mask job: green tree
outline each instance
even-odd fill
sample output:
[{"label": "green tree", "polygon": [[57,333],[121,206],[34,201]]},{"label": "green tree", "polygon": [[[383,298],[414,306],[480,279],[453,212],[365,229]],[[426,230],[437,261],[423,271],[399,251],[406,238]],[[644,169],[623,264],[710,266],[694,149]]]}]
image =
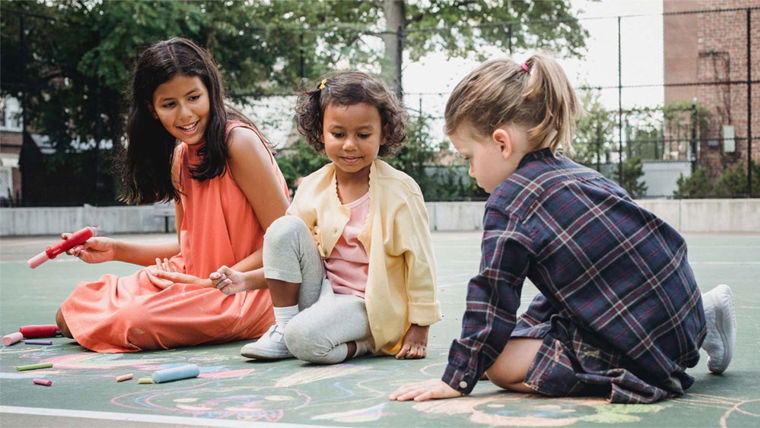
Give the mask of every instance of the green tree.
[{"label": "green tree", "polygon": [[[123,1],[36,0],[0,2],[2,95],[24,96],[27,128],[49,137],[56,149],[59,163],[69,162],[71,151],[92,150],[95,166],[105,174],[110,168],[105,162],[112,156],[100,153],[105,146],[100,141],[113,141],[112,150],[121,150],[124,132],[125,88],[135,58],[149,43],[177,36],[188,37],[210,50],[220,67],[229,96],[238,103],[244,103],[252,97],[293,93],[304,81],[347,66],[373,71],[384,65],[385,45],[376,42],[383,34],[387,16],[383,0],[323,0],[319,1],[281,0],[265,2],[236,0],[160,1]],[[434,49],[446,50],[452,56],[467,55],[485,44],[503,48],[507,45],[549,47],[577,54],[587,34],[570,15],[569,5],[564,2],[533,2],[513,0],[507,2],[447,1],[409,4],[401,2],[405,32],[403,47],[413,60]],[[23,47],[19,27],[23,16],[24,22]],[[97,200],[112,199],[112,195],[101,195]],[[510,26],[490,24],[512,21]],[[545,22],[560,18],[560,24]],[[511,28],[511,37],[504,37]]]},{"label": "green tree", "polygon": [[428,2],[410,2],[402,0],[377,0],[370,2],[375,9],[382,9],[385,23],[383,38],[385,46],[382,64],[383,74],[391,82],[399,87],[402,57],[398,51],[400,26],[403,39],[403,45],[411,60],[418,60],[432,51],[444,51],[451,57],[465,57],[473,55],[481,60],[487,54],[484,47],[491,47],[510,52],[514,47],[521,48],[530,47],[562,52],[577,56],[581,54],[588,33],[572,15],[571,3],[563,1],[500,0],[493,1],[479,0],[443,0]]},{"label": "green tree", "polygon": [[648,187],[641,179],[644,175],[643,170],[643,164],[641,158],[636,157],[632,157],[623,162],[623,182],[619,184],[634,198],[639,198],[644,196]]},{"label": "green tree", "polygon": [[[745,161],[741,161],[732,167],[724,167],[723,172],[715,184],[714,190],[717,196],[728,197],[747,196],[747,170]],[[751,161],[752,175],[752,189],[760,189],[760,164]]]},{"label": "green tree", "polygon": [[583,106],[584,112],[576,123],[576,134],[572,150],[568,155],[577,162],[601,171],[601,165],[610,162],[611,155],[615,148],[613,147],[617,122],[615,113],[608,110],[599,102],[599,93],[595,91],[588,91],[583,93],[580,99]]}]

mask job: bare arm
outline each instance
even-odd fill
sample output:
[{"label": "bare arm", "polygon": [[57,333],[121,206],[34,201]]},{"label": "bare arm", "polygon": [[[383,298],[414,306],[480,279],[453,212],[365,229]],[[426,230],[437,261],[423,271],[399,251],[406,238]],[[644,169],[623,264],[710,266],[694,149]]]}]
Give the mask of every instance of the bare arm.
[{"label": "bare arm", "polygon": [[[288,200],[277,176],[271,155],[256,133],[248,128],[234,128],[230,133],[228,144],[228,162],[233,178],[245,195],[255,214],[262,228],[266,230],[272,222],[284,214],[288,204]],[[262,255],[260,249],[230,267],[236,270],[244,272],[257,269],[262,267]]]},{"label": "bare arm", "polygon": [[150,244],[145,244],[114,239],[106,237],[93,237],[80,246],[72,248],[69,253],[88,263],[99,263],[109,261],[119,261],[146,266],[151,265],[155,263],[156,258],[168,258],[179,253],[179,243],[173,242]]}]

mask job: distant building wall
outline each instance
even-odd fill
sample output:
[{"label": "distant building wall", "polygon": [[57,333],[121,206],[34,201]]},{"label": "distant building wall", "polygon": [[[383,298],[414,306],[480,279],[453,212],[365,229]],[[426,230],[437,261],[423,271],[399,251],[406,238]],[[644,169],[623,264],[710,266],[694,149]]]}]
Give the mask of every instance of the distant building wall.
[{"label": "distant building wall", "polygon": [[[748,110],[748,91],[745,83],[748,79],[747,56],[747,8],[759,6],[758,0],[664,0],[664,80],[666,84],[701,83],[693,86],[665,86],[665,102],[684,101],[691,102],[695,97],[698,105],[709,109],[708,127],[699,138],[698,157],[700,166],[706,167],[711,175],[716,176],[721,172],[725,164],[730,165],[747,160]],[[760,79],[760,10],[751,10],[751,42],[752,80]],[[760,162],[760,150],[756,139],[760,134],[760,85],[754,84],[752,88],[752,132],[754,143],[751,157],[756,162]],[[732,126],[736,140],[723,140],[724,126]],[[737,10],[682,14],[666,14],[676,12],[733,9]]]}]

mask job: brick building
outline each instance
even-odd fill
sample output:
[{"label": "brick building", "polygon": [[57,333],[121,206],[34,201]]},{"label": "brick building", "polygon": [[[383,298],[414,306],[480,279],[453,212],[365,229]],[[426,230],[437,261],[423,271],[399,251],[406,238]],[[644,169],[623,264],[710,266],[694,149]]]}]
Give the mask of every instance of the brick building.
[{"label": "brick building", "polygon": [[[749,131],[748,80],[754,81],[751,88],[751,113],[752,157],[755,162],[760,162],[760,89],[757,83],[760,78],[760,6],[757,0],[664,0],[664,78],[666,84],[698,83],[694,85],[665,87],[665,103],[696,100],[698,106],[705,108],[709,111],[706,127],[701,128],[697,151],[699,165],[707,168],[709,174],[713,176],[720,174],[724,164],[733,165],[738,161],[747,159],[747,137]],[[748,13],[750,32],[749,36],[751,69],[748,77]],[[677,13],[687,11],[704,11],[697,13]]]}]

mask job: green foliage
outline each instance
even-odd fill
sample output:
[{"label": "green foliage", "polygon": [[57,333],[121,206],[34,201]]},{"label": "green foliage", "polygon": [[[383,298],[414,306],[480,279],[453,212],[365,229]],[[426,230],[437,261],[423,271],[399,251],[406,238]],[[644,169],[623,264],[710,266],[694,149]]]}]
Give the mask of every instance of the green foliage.
[{"label": "green foliage", "polygon": [[677,181],[677,188],[674,192],[674,197],[703,197],[713,193],[713,184],[709,178],[705,168],[699,167],[690,176],[686,177],[682,174],[679,177]]},{"label": "green foliage", "polygon": [[[406,29],[405,45],[412,60],[417,60],[432,51],[445,51],[451,56],[464,57],[474,54],[482,60],[487,53],[484,47],[493,47],[509,52],[510,47],[531,48],[560,52],[564,51],[571,55],[581,56],[588,33],[573,16],[570,2],[561,1],[531,1],[527,0],[495,1],[473,1],[444,0],[431,2],[406,2]],[[435,27],[447,29],[439,31],[416,31]],[[502,23],[511,23],[511,27]]]},{"label": "green foliage", "polygon": [[[728,197],[743,196],[747,196],[747,180],[746,163],[740,160],[734,167],[728,167],[724,168],[722,174],[715,184],[715,192],[717,196]],[[756,164],[755,161],[751,162],[752,172],[752,186],[753,192],[760,192],[760,164]]]},{"label": "green foliage", "polygon": [[644,175],[643,168],[643,164],[641,159],[637,157],[630,158],[623,162],[622,178],[623,178],[621,185],[633,198],[640,198],[646,193],[647,185],[641,181],[641,177]]},{"label": "green foliage", "polygon": [[437,151],[433,144],[428,123],[430,116],[421,115],[415,120],[411,120],[407,127],[407,135],[408,139],[398,152],[386,159],[392,166],[409,174],[420,186],[423,190],[428,189],[436,182],[436,178],[428,174],[426,170],[427,166],[435,164],[437,159]]},{"label": "green foliage", "polygon": [[[732,167],[726,166],[718,177],[712,179],[705,168],[699,167],[690,177],[680,176],[677,182],[678,189],[674,192],[674,197],[684,197],[695,198],[715,196],[722,197],[736,197],[747,196],[747,172],[745,161],[740,161]],[[755,197],[760,191],[760,164],[751,161],[752,173],[752,192]]]},{"label": "green foliage", "polygon": [[[376,72],[384,57],[383,44],[377,40],[384,32],[384,4],[390,0],[253,1],[235,0],[202,0],[186,1],[128,0],[116,1],[44,0],[6,1],[0,2],[0,49],[1,95],[25,96],[27,126],[37,133],[48,136],[56,150],[57,162],[64,162],[69,154],[84,149],[72,146],[72,141],[113,141],[113,151],[121,150],[124,132],[127,82],[136,57],[145,47],[159,40],[180,36],[194,40],[212,53],[223,75],[228,95],[236,103],[245,104],[253,97],[294,93],[302,84],[330,71],[347,67]],[[518,47],[538,47],[579,55],[587,33],[571,15],[568,2],[533,2],[514,0],[507,3],[444,1],[406,3],[404,49],[414,61],[432,50],[443,50],[452,56],[467,56],[487,45],[506,49],[511,42],[506,38],[508,27],[497,25],[476,28],[472,25],[513,21],[511,45]],[[421,173],[419,156],[426,148],[410,148],[400,155],[412,173]],[[94,155],[101,172],[110,171],[109,156]],[[19,34],[22,15],[25,28],[23,50]],[[97,143],[84,150],[102,150]],[[431,27],[443,28],[439,31],[426,31]]]},{"label": "green foliage", "polygon": [[304,177],[315,171],[330,161],[324,153],[318,153],[300,137],[288,149],[277,153],[276,160],[288,184],[289,188],[294,189],[297,187],[297,181],[300,177]]},{"label": "green foliage", "polygon": [[609,161],[612,153],[616,150],[614,146],[615,133],[617,124],[616,113],[608,110],[601,105],[598,92],[586,91],[580,98],[585,113],[576,121],[576,135],[572,150],[569,156],[579,163],[593,168],[600,169],[600,165]]}]

